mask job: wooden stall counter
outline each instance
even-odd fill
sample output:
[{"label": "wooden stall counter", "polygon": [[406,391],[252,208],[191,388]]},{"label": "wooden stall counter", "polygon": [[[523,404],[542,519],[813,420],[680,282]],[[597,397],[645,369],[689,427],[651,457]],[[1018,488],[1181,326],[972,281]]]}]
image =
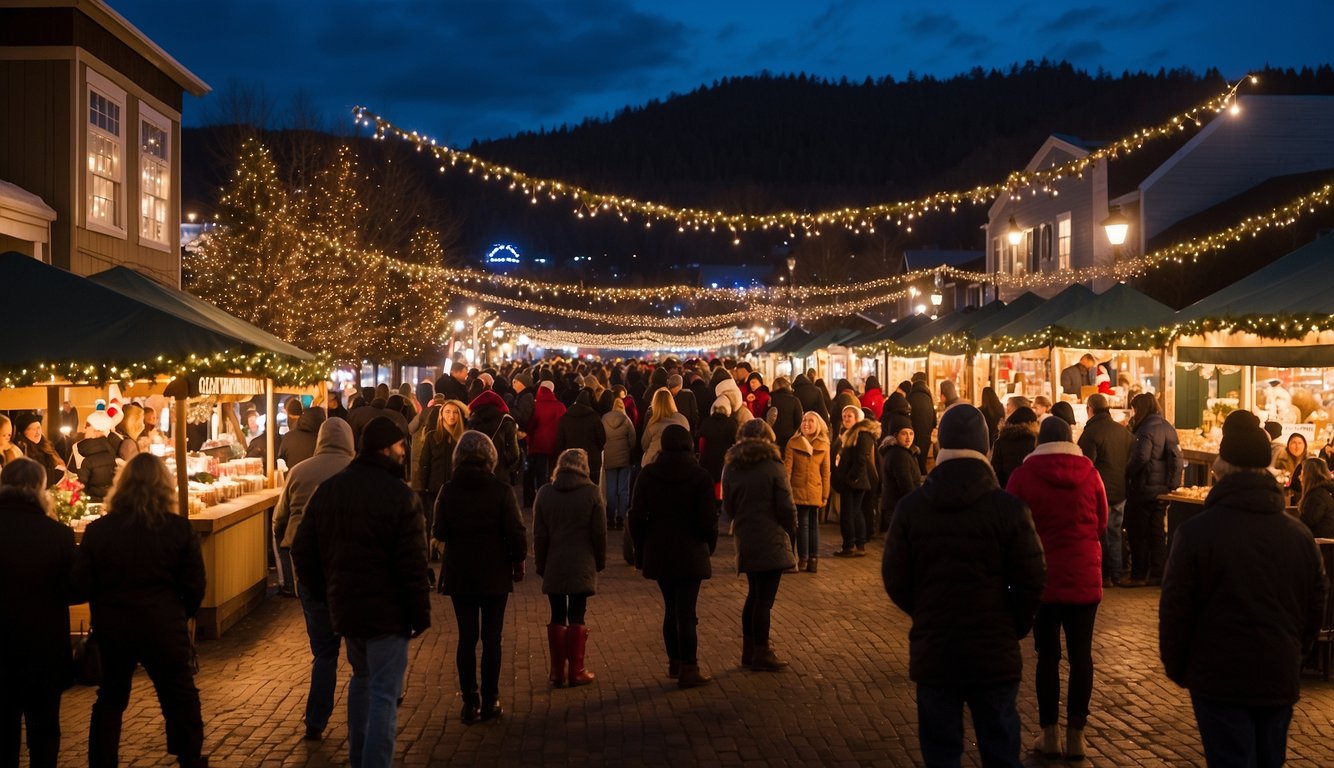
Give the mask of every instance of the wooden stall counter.
[{"label": "wooden stall counter", "polygon": [[[265,489],[209,507],[189,519],[200,537],[207,581],[203,602],[196,618],[197,638],[215,639],[255,608],[264,598],[267,585],[267,558],[268,536],[265,511],[275,507],[282,489]],[[89,623],[88,605],[71,606],[71,627],[76,631]],[[81,532],[76,532],[76,539],[81,539]]]}]

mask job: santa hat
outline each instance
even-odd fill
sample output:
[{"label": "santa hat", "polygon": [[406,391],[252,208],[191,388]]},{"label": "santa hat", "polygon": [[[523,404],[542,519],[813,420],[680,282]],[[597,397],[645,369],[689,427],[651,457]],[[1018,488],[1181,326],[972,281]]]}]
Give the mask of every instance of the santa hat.
[{"label": "santa hat", "polygon": [[85,422],[97,430],[104,432],[110,432],[123,420],[122,400],[119,386],[113,383],[108,386],[108,398],[104,400],[99,399],[96,403],[96,408],[87,418]]}]

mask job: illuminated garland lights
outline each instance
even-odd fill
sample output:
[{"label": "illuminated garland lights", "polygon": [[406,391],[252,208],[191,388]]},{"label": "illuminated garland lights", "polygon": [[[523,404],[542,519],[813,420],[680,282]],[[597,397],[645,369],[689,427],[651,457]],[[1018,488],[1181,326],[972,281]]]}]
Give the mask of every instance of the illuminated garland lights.
[{"label": "illuminated garland lights", "polygon": [[180,361],[162,356],[146,361],[121,361],[32,363],[28,365],[10,365],[0,368],[0,384],[7,388],[66,382],[102,385],[111,382],[126,382],[166,376],[176,377],[205,374],[230,374],[272,379],[279,385],[303,385],[327,379],[333,367],[331,360],[323,354],[313,361],[303,361],[267,352],[250,354],[225,351],[211,355],[192,355]]},{"label": "illuminated garland lights", "polygon": [[544,330],[506,323],[518,334],[526,335],[533,345],[546,348],[587,347],[591,348],[628,350],[661,349],[676,351],[716,349],[737,344],[750,336],[736,327],[732,327],[691,335],[658,334],[647,331],[602,334]]},{"label": "illuminated garland lights", "polygon": [[1209,115],[1236,108],[1237,91],[1242,84],[1259,82],[1253,74],[1228,87],[1224,92],[1153,127],[1145,128],[1071,161],[1041,170],[1014,172],[1002,183],[978,186],[970,190],[937,192],[916,200],[837,209],[811,213],[790,211],[759,215],[676,207],[629,197],[599,193],[560,180],[540,178],[443,145],[417,131],[407,131],[365,107],[353,108],[356,123],[374,126],[376,140],[392,136],[414,144],[418,151],[430,151],[441,164],[440,172],[462,165],[471,174],[481,173],[483,180],[497,179],[508,182],[510,190],[523,193],[535,205],[544,197],[550,200],[571,199],[578,204],[574,212],[579,217],[595,217],[601,212],[613,213],[628,223],[630,213],[649,219],[645,224],[651,228],[653,220],[675,222],[680,232],[724,229],[735,235],[749,231],[765,231],[776,228],[799,229],[809,235],[818,235],[823,226],[840,225],[855,232],[874,232],[875,221],[887,220],[899,224],[947,207],[953,212],[963,203],[982,204],[1004,193],[1014,194],[1027,188],[1053,192],[1051,185],[1067,177],[1078,177],[1100,162],[1127,155],[1151,141],[1179,133],[1191,126],[1200,127]]}]

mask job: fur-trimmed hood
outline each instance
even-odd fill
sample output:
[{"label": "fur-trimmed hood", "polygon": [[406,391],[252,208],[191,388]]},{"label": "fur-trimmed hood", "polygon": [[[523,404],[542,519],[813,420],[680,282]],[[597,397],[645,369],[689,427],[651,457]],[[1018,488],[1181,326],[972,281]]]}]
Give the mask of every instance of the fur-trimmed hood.
[{"label": "fur-trimmed hood", "polygon": [[881,428],[879,423],[872,419],[863,419],[844,431],[840,434],[840,439],[843,446],[855,445],[861,434],[866,433],[870,435],[875,442],[879,442],[881,434]]},{"label": "fur-trimmed hood", "polygon": [[729,448],[725,456],[725,465],[751,466],[767,461],[783,462],[777,445],[770,441],[758,438],[747,438],[739,441]]},{"label": "fur-trimmed hood", "polygon": [[[881,457],[886,456],[892,448],[901,447],[895,435],[890,435],[883,438],[879,444],[878,448],[878,452]],[[919,454],[919,449],[915,442],[912,446],[905,449],[910,453],[914,455]]]}]

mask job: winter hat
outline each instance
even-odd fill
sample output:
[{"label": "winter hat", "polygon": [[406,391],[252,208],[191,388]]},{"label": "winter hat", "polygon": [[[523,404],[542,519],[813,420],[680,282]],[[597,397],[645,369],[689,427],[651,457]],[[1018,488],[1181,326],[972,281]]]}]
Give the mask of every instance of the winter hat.
[{"label": "winter hat", "polygon": [[910,417],[901,413],[891,412],[888,419],[889,435],[893,436],[904,429],[912,429],[912,423]]},{"label": "winter hat", "polygon": [[911,406],[907,399],[903,394],[896,390],[890,394],[885,403],[885,410],[907,416],[911,414]]},{"label": "winter hat", "polygon": [[913,374],[911,378],[912,383],[923,382],[923,383],[927,382],[928,378],[926,373],[922,371],[918,371]]},{"label": "winter hat", "polygon": [[1056,442],[1072,442],[1072,433],[1070,425],[1063,419],[1059,417],[1053,417],[1042,420],[1037,438],[1039,444]]},{"label": "winter hat", "polygon": [[938,442],[941,449],[956,449],[969,450],[984,454],[989,450],[989,434],[986,422],[980,410],[968,403],[960,403],[949,408],[942,414],[938,427]]},{"label": "winter hat", "polygon": [[1038,419],[1035,411],[1029,407],[1021,406],[1016,409],[1005,421],[1006,425],[1016,425],[1036,422]]},{"label": "winter hat", "polygon": [[1272,458],[1270,441],[1266,432],[1260,428],[1258,419],[1255,415],[1245,411],[1233,411],[1225,420],[1223,426],[1223,435],[1219,451],[1220,458],[1232,466],[1243,468],[1265,468],[1270,465]]},{"label": "winter hat", "polygon": [[526,373],[520,373],[515,375],[512,379],[514,383],[522,385],[525,389],[532,389],[534,385],[532,377]]},{"label": "winter hat", "polygon": [[539,385],[540,388],[544,388],[554,393],[555,387],[554,382],[549,379],[544,379]]},{"label": "winter hat", "polygon": [[362,432],[362,453],[375,453],[392,446],[405,439],[403,432],[393,421],[386,417],[378,416],[368,422]]},{"label": "winter hat", "polygon": [[660,452],[665,453],[688,453],[694,450],[693,442],[687,429],[677,424],[672,424],[663,430],[660,442]]},{"label": "winter hat", "polygon": [[488,470],[493,470],[498,460],[498,455],[494,445],[489,437],[484,433],[474,430],[467,430],[461,435],[453,456],[453,467],[457,469],[461,465],[467,462],[482,462]]},{"label": "winter hat", "polygon": [[845,378],[837,380],[835,390],[835,394],[840,393],[846,390],[856,391],[852,384]]},{"label": "winter hat", "polygon": [[564,451],[558,456],[556,470],[560,471],[565,470],[573,471],[586,477],[590,475],[590,469],[587,452],[580,448],[571,448]]},{"label": "winter hat", "polygon": [[731,402],[726,396],[720,396],[716,398],[711,407],[711,413],[719,413],[730,416],[732,409]]},{"label": "winter hat", "polygon": [[[1076,422],[1073,406],[1068,402],[1061,400],[1050,407],[1050,414],[1066,422],[1068,425],[1073,426]],[[1046,419],[1043,423],[1050,420]]]},{"label": "winter hat", "polygon": [[40,414],[33,412],[28,412],[16,416],[12,419],[14,436],[21,435],[30,426],[34,423],[41,423],[43,419]]},{"label": "winter hat", "polygon": [[1268,421],[1264,423],[1263,428],[1272,440],[1276,440],[1280,438],[1282,434],[1282,426],[1279,422],[1273,421]]}]

